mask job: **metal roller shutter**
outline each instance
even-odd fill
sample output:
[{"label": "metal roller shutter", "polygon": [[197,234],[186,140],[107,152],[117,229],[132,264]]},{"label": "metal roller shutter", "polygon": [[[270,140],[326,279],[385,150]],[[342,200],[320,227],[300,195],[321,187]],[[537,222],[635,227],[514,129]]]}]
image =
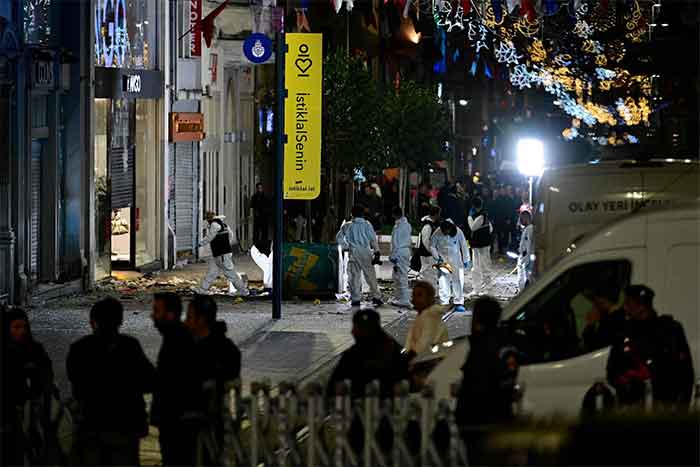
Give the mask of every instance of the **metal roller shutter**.
[{"label": "metal roller shutter", "polygon": [[39,140],[33,140],[31,144],[31,228],[30,232],[31,240],[31,259],[30,270],[32,280],[38,277],[39,237],[40,227],[40,210],[41,188],[41,166],[42,142]]},{"label": "metal roller shutter", "polygon": [[111,186],[111,209],[119,209],[133,206],[134,184],[134,164],[135,148],[128,149],[121,147],[112,147],[109,154]]},{"label": "metal roller shutter", "polygon": [[193,247],[194,194],[194,151],[195,145],[192,143],[175,143],[175,156],[176,160],[175,169],[175,230],[177,238],[177,251],[191,251]]}]

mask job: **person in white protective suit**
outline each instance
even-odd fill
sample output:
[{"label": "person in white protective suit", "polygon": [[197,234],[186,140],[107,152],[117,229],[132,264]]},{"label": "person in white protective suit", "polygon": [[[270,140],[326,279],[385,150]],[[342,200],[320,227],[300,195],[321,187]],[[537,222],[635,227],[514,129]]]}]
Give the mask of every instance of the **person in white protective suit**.
[{"label": "person in white protective suit", "polygon": [[482,294],[485,286],[485,275],[489,273],[491,261],[490,256],[490,250],[492,239],[493,227],[486,212],[483,208],[483,201],[479,198],[475,198],[472,202],[473,211],[468,218],[468,225],[472,233],[471,234],[470,244],[473,251],[473,266],[472,270],[473,288],[472,294],[477,295]]},{"label": "person in white protective suit", "polygon": [[531,257],[534,251],[533,247],[534,233],[534,228],[531,222],[531,213],[528,211],[522,211],[520,214],[520,222],[523,227],[519,248],[519,255],[517,264],[518,276],[518,293],[522,292],[526,286],[528,282],[529,271],[531,262]]},{"label": "person in white protective suit", "polygon": [[437,270],[433,266],[436,264],[431,251],[431,238],[433,233],[439,227],[441,210],[439,206],[432,206],[430,209],[430,214],[421,218],[422,227],[418,237],[416,247],[421,260],[421,268],[420,275],[421,279],[432,284],[436,290],[438,286]]},{"label": "person in white protective suit", "polygon": [[441,222],[440,226],[433,234],[431,238],[431,249],[438,271],[438,294],[441,305],[448,305],[451,297],[456,312],[464,312],[464,269],[468,262],[469,256],[469,251],[465,236],[461,229],[455,225],[451,219],[446,219]]},{"label": "person in white protective suit", "polygon": [[[209,260],[209,266],[208,271],[201,283],[201,287],[196,291],[201,294],[208,294],[208,289],[216,278],[220,275],[224,275],[235,288],[235,294],[243,296],[248,296],[249,292],[248,288],[235,269],[232,257],[231,236],[230,228],[223,222],[224,216],[217,216],[211,212],[207,212],[206,217],[209,226],[207,234],[199,246],[209,245],[213,256]],[[233,288],[229,287],[229,293],[233,292]]]},{"label": "person in white protective suit", "polygon": [[383,305],[377,282],[373,261],[373,257],[379,253],[378,240],[371,223],[364,219],[364,207],[355,205],[352,209],[352,221],[343,225],[336,236],[336,240],[343,250],[348,250],[348,260],[347,269],[349,286],[351,298],[351,304],[353,308],[360,308],[362,296],[362,277],[364,276],[369,286],[373,304],[379,306]]},{"label": "person in white protective suit", "polygon": [[391,242],[391,250],[389,259],[393,266],[392,276],[394,289],[394,299],[391,304],[398,307],[407,308],[411,308],[408,280],[408,274],[410,266],[411,248],[411,225],[403,214],[403,210],[398,206],[393,208],[392,213],[395,223],[392,231]]}]

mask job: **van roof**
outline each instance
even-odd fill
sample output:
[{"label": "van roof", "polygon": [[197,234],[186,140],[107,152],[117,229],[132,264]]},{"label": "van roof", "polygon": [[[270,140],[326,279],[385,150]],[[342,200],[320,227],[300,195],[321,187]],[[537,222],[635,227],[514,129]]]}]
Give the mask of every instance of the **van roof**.
[{"label": "van roof", "polygon": [[650,221],[661,221],[668,222],[673,220],[686,219],[696,219],[700,220],[700,200],[688,201],[676,207],[652,206],[648,206],[636,211],[624,215],[610,223],[583,235],[573,241],[573,248],[577,249],[589,247],[598,238],[598,234],[605,231],[615,231],[620,226],[628,223],[632,223],[645,216]]},{"label": "van roof", "polygon": [[657,158],[644,161],[639,161],[630,159],[603,161],[592,163],[576,164],[553,168],[546,169],[544,174],[552,176],[559,175],[578,175],[589,174],[593,175],[600,172],[623,171],[645,169],[667,169],[686,170],[690,167],[696,169],[700,168],[700,160],[687,158],[683,159],[677,159],[667,158],[665,159]]}]

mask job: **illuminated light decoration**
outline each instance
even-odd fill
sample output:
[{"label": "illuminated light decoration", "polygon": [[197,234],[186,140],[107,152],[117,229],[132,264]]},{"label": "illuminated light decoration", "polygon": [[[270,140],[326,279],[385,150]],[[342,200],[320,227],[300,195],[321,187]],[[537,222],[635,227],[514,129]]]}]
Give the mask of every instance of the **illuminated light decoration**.
[{"label": "illuminated light decoration", "polygon": [[510,81],[512,85],[520,89],[528,88],[532,88],[533,78],[532,73],[528,71],[525,65],[521,64],[516,66],[510,74]]},{"label": "illuminated light decoration", "polygon": [[493,5],[489,2],[484,9],[484,13],[482,18],[482,22],[485,26],[489,28],[494,29],[498,26],[502,25],[505,17],[503,15],[500,19],[500,21],[497,20],[494,10]]},{"label": "illuminated light decoration", "polygon": [[572,58],[571,55],[565,54],[559,54],[561,55],[557,55],[554,59],[555,64],[556,64],[561,67],[565,67],[569,66],[572,62]]},{"label": "illuminated light decoration", "polygon": [[452,22],[451,26],[447,28],[447,33],[452,32],[456,27],[460,30],[464,30],[464,10],[462,6],[463,5],[459,5],[455,14],[454,20]]},{"label": "illuminated light decoration", "polygon": [[610,80],[615,78],[617,74],[616,72],[612,70],[599,67],[600,68],[596,68],[596,75],[598,79],[602,81],[605,80]]},{"label": "illuminated light decoration", "polygon": [[598,86],[600,90],[607,91],[608,91],[611,89],[613,81],[609,80],[604,80],[606,81],[600,81]]},{"label": "illuminated light decoration", "polygon": [[605,55],[601,54],[600,54],[596,56],[595,61],[596,65],[603,67],[607,65],[607,59]]},{"label": "illuminated light decoration", "polygon": [[533,22],[527,16],[523,16],[514,26],[517,32],[518,32],[523,36],[529,38],[534,36],[538,34],[540,27],[539,22],[536,18]]},{"label": "illuminated light decoration", "polygon": [[547,57],[545,49],[543,44],[541,40],[537,39],[531,45],[529,50],[530,54],[530,58],[533,62],[538,63],[543,62]]},{"label": "illuminated light decoration", "polygon": [[592,54],[601,54],[604,50],[601,44],[597,41],[588,39],[584,41],[582,47],[582,51]]},{"label": "illuminated light decoration", "polygon": [[516,54],[516,49],[512,42],[507,43],[502,41],[499,45],[498,49],[496,49],[494,53],[496,58],[499,63],[503,63],[515,65],[519,65],[519,59],[523,57]]},{"label": "illuminated light decoration", "polygon": [[52,0],[27,0],[24,4],[24,39],[26,43],[33,44],[47,44],[51,35],[51,23],[49,15],[51,7]]},{"label": "illuminated light decoration", "polygon": [[573,33],[582,38],[588,38],[592,35],[594,31],[593,27],[583,20],[578,20],[573,30]]}]

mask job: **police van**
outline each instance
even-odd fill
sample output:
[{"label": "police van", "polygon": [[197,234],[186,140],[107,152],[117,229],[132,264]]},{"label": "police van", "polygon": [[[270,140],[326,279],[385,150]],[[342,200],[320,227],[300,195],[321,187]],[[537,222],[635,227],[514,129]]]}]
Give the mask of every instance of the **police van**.
[{"label": "police van", "polygon": [[[519,350],[524,353],[527,363],[520,368],[519,381],[524,387],[524,410],[537,415],[557,412],[573,415],[578,414],[585,394],[596,382],[605,381],[609,348],[587,348],[583,342],[587,318],[593,307],[592,291],[601,284],[613,289],[622,304],[624,287],[631,284],[644,284],[655,290],[654,308],[661,314],[670,314],[683,325],[691,350],[696,376],[700,374],[700,294],[697,287],[700,282],[700,203],[696,201],[687,206],[667,207],[650,207],[627,215],[569,245],[567,254],[504,309],[501,325],[508,335],[517,338]],[[432,361],[434,365],[426,380],[434,385],[436,397],[449,398],[451,385],[460,381],[461,371],[468,349],[468,340],[464,338],[437,347],[419,357],[424,366]]]},{"label": "police van", "polygon": [[654,159],[649,161],[609,161],[592,164],[583,164],[545,170],[537,186],[534,212],[535,250],[535,276],[539,276],[565,254],[572,244],[584,235],[625,215],[646,207],[670,208],[691,200],[697,200],[700,195],[699,171],[700,164],[697,160],[683,159]]}]

